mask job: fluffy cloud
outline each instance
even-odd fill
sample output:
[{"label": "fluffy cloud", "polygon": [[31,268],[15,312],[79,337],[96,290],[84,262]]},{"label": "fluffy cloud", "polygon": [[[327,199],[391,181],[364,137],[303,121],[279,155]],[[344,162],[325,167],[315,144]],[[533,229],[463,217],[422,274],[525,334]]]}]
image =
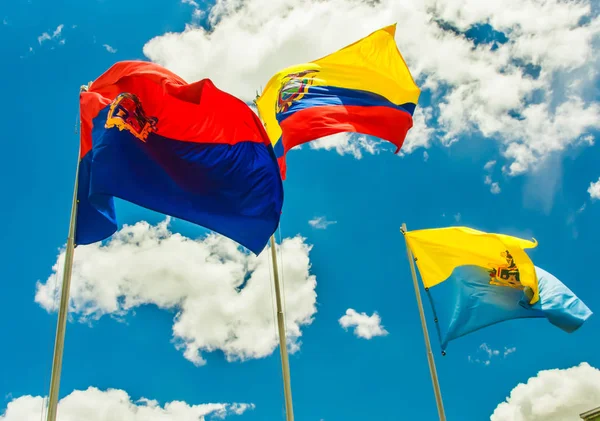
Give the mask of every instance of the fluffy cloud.
[{"label": "fluffy cloud", "polygon": [[375,312],[370,317],[364,312],[360,314],[350,307],[346,312],[346,314],[339,319],[339,324],[346,330],[350,327],[354,327],[354,334],[358,337],[366,339],[370,339],[376,336],[384,336],[388,334],[381,324],[381,317]]},{"label": "fluffy cloud", "polygon": [[432,111],[432,107],[417,107],[413,116],[413,126],[409,131],[407,135],[400,151],[399,150],[399,155],[409,154],[419,148],[427,148],[430,146],[435,130],[431,127]]},{"label": "fluffy cloud", "polygon": [[311,220],[309,220],[309,224],[313,227],[317,229],[325,229],[330,225],[335,224],[338,222],[336,221],[331,221],[327,220],[327,218],[323,216],[319,217],[316,217]]},{"label": "fluffy cloud", "polygon": [[[557,0],[509,0],[499,3],[476,0],[427,0],[420,2],[404,0],[357,1],[353,0],[218,0],[208,14],[210,31],[190,24],[182,33],[168,33],[151,39],[143,48],[146,56],[178,73],[190,81],[209,76],[222,88],[248,101],[264,86],[272,74],[286,66],[319,58],[389,23],[398,22],[397,43],[419,85],[431,94],[431,106],[418,106],[414,126],[408,135],[402,152],[409,153],[420,147],[428,147],[432,137],[448,146],[463,136],[478,133],[497,140],[508,163],[505,167],[506,174],[517,175],[530,170],[551,154],[576,145],[590,145],[588,131],[600,128],[600,105],[589,93],[598,79],[599,56],[594,54],[600,44],[600,18],[592,12],[590,1],[568,2]],[[492,30],[502,34],[503,40],[486,43],[474,42],[472,32]],[[328,148],[347,153],[347,148],[337,146]],[[338,137],[339,144],[348,145],[347,138]]]},{"label": "fluffy cloud", "polygon": [[590,195],[591,199],[600,199],[600,178],[599,176],[598,181],[594,182],[591,182],[589,187],[587,191]]},{"label": "fluffy cloud", "polygon": [[[270,249],[266,249],[258,256],[242,252],[235,242],[214,233],[203,239],[194,240],[169,231],[167,220],[155,226],[143,222],[123,227],[106,245],[96,244],[78,247],[75,253],[69,310],[81,321],[98,319],[104,315],[122,316],[136,307],[146,304],[153,304],[163,309],[176,309],[177,313],[174,319],[173,334],[177,347],[183,350],[185,358],[197,365],[206,364],[201,353],[222,350],[229,361],[264,357],[271,354],[278,344],[278,340],[274,314],[274,301]],[[301,326],[310,324],[316,311],[316,277],[310,273],[309,247],[300,236],[285,239],[278,247],[285,300],[285,310],[288,344],[293,352],[300,347]],[[61,277],[64,260],[64,251],[59,255],[52,274],[45,283],[38,282],[35,301],[48,311],[56,311],[60,291],[55,290],[57,272]]]},{"label": "fluffy cloud", "polygon": [[526,384],[519,384],[511,392],[509,397],[497,407],[491,417],[491,421],[575,421],[580,420],[579,414],[597,407],[600,401],[600,371],[584,362],[579,365],[566,369],[555,369],[540,371],[537,376],[530,378]]},{"label": "fluffy cloud", "polygon": [[377,147],[381,142],[376,141],[369,137],[362,135],[347,133],[339,133],[321,138],[309,143],[311,149],[321,149],[330,150],[335,149],[338,154],[341,155],[349,154],[357,159],[361,159],[364,152],[371,154],[377,153]]},{"label": "fluffy cloud", "polygon": [[[125,391],[116,389],[100,390],[94,387],[90,387],[86,390],[76,390],[59,401],[58,412],[61,421],[105,421],[109,413],[111,419],[122,421],[205,421],[207,416],[223,419],[231,415],[240,415],[249,410],[254,409],[254,404],[240,403],[229,404],[217,403],[190,405],[181,401],[168,402],[162,408],[157,401],[144,398],[134,401]],[[45,411],[47,399],[40,396],[25,395],[12,400],[8,403],[5,414],[0,416],[0,421],[39,421],[41,413]]]}]

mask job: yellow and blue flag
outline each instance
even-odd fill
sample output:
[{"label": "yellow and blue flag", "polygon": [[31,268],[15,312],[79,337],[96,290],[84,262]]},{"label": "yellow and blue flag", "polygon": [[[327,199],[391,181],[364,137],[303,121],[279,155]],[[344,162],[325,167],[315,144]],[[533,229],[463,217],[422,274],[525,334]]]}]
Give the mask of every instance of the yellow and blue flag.
[{"label": "yellow and blue flag", "polygon": [[404,234],[415,259],[423,283],[432,302],[442,349],[446,348],[449,341],[488,326],[504,321],[521,318],[545,318],[554,325],[569,333],[576,331],[593,313],[577,296],[552,274],[534,265],[524,249],[537,247],[537,241],[530,241],[502,234],[488,233],[465,227],[448,227],[444,228],[409,231]]},{"label": "yellow and blue flag", "polygon": [[282,177],[286,177],[285,155],[292,147],[326,136],[342,132],[356,132],[381,138],[395,144],[399,151],[413,122],[412,116],[417,104],[420,92],[395,42],[396,23],[380,29],[361,39],[331,54],[312,62],[291,66],[280,71],[271,78],[262,93],[256,100],[257,108],[279,161]]}]

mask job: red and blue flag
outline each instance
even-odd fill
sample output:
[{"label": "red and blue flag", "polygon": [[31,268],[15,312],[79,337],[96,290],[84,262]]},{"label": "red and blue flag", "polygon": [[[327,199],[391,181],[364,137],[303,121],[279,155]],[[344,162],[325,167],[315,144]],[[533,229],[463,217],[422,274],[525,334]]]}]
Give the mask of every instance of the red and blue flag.
[{"label": "red and blue flag", "polygon": [[78,178],[78,211],[75,240],[76,244],[88,244],[106,239],[116,231],[117,225],[114,203],[116,197],[149,209],[197,224],[228,237],[257,254],[262,250],[279,223],[283,201],[283,188],[277,160],[268,137],[259,118],[243,101],[219,89],[208,79],[189,84],[175,74],[156,64],[140,61],[123,61],[115,64],[80,94],[81,130],[80,156]]}]

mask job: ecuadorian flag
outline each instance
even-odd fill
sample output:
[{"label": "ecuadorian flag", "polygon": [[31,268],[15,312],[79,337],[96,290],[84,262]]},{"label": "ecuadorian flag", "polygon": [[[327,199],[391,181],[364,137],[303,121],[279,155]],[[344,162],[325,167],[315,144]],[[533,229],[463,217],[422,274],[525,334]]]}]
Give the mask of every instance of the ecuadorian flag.
[{"label": "ecuadorian flag", "polygon": [[292,147],[326,136],[342,132],[354,132],[373,136],[392,142],[399,151],[413,122],[412,118],[420,93],[394,40],[396,23],[378,30],[350,45],[329,55],[314,61],[289,67],[280,71],[271,78],[260,96],[256,100],[257,107],[278,158],[283,179],[286,172],[285,155]]},{"label": "ecuadorian flag", "polygon": [[176,75],[153,63],[138,61],[122,61],[112,66],[80,94],[81,134],[78,174],[76,244],[87,244],[103,240],[113,234],[117,228],[113,196],[149,209],[189,221],[225,235],[257,254],[262,250],[279,223],[283,199],[283,188],[278,164],[268,137],[258,117],[244,102],[220,90],[208,78],[189,85]]}]

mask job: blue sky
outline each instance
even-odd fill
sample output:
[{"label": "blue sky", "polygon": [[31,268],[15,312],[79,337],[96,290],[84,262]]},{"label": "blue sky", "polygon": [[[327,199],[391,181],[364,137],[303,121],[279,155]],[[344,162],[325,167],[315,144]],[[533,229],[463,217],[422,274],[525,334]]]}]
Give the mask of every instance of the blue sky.
[{"label": "blue sky", "polygon": [[[598,48],[600,36],[598,10],[576,5],[527,1],[521,12],[509,18],[493,7],[477,8],[470,3],[448,0],[435,12],[443,26],[422,18],[427,11],[383,1],[377,5],[345,4],[345,0],[305,4],[292,1],[286,13],[280,2],[244,1],[237,7],[223,0],[213,5],[160,1],[120,3],[114,0],[51,3],[33,0],[5,5],[0,12],[4,90],[0,128],[5,147],[0,159],[5,201],[0,215],[6,223],[2,242],[4,303],[0,308],[0,330],[5,344],[0,350],[0,415],[10,403],[39,420],[41,400],[25,402],[23,396],[47,396],[57,315],[50,311],[53,266],[67,235],[78,143],[75,131],[79,86],[93,80],[118,59],[153,59],[191,81],[208,76],[221,88],[248,100],[279,66],[319,57],[393,21],[399,21],[398,45],[424,92],[402,156],[393,155],[394,146],[358,136],[340,136],[289,152],[281,237],[301,239],[282,254],[287,293],[298,292],[298,301],[288,297],[285,305],[301,334],[289,359],[296,420],[437,419],[416,301],[400,226],[405,221],[411,230],[461,224],[486,231],[536,238],[540,246],[528,252],[535,264],[556,275],[596,313],[600,311],[595,265],[598,248],[600,205],[591,186],[600,178]],[[200,341],[227,322],[211,314],[205,296],[226,299],[219,288],[194,290],[217,282],[201,260],[207,230],[173,219],[165,230],[192,239],[198,248],[146,239],[155,259],[139,257],[131,245],[105,251],[98,245],[77,248],[76,255],[89,257],[89,267],[76,270],[77,300],[68,325],[60,397],[91,387],[126,391],[133,402],[143,397],[164,404],[177,400],[192,405],[220,402],[254,404],[240,416],[228,411],[227,418],[252,420],[285,419],[279,350],[270,344],[262,348],[247,340],[238,344],[250,357],[229,362],[218,344],[215,352],[192,346],[190,355],[176,345],[184,338]],[[515,387],[544,370],[561,369],[553,380],[521,391],[504,410],[524,420],[542,420],[525,408],[545,396],[554,396],[556,419],[576,419],[578,409],[556,384],[567,384],[580,393],[600,398],[599,372],[566,370],[583,363],[600,368],[600,321],[594,314],[579,331],[569,335],[543,320],[515,320],[484,329],[450,343],[446,357],[440,355],[428,301],[424,302],[448,419],[487,420]],[[118,200],[117,209],[120,226],[148,221],[137,233],[146,236],[166,217]],[[380,317],[383,335],[366,339],[338,322],[348,309]],[[542,15],[567,17],[553,21],[556,34],[569,35],[570,51],[553,38],[552,50],[543,49],[549,33],[530,22]],[[249,329],[265,332],[260,318],[262,301],[254,301],[247,310]],[[92,413],[102,400],[73,395],[63,414],[80,401]],[[136,298],[129,286],[147,287],[138,304],[123,304]],[[181,256],[188,260],[187,271],[168,267]],[[498,34],[474,24],[487,20],[498,26]],[[182,316],[179,336],[172,330],[179,310]],[[582,32],[574,33],[568,20],[577,18]],[[335,222],[322,227],[308,222],[317,218]],[[10,407],[1,421],[17,420]],[[122,420],[139,420],[124,409]],[[452,11],[459,6],[470,12],[459,16]],[[203,362],[189,357],[198,348]],[[111,307],[108,297],[117,297],[117,309]],[[173,293],[175,303],[160,300]],[[305,288],[315,278],[316,288]]]}]

